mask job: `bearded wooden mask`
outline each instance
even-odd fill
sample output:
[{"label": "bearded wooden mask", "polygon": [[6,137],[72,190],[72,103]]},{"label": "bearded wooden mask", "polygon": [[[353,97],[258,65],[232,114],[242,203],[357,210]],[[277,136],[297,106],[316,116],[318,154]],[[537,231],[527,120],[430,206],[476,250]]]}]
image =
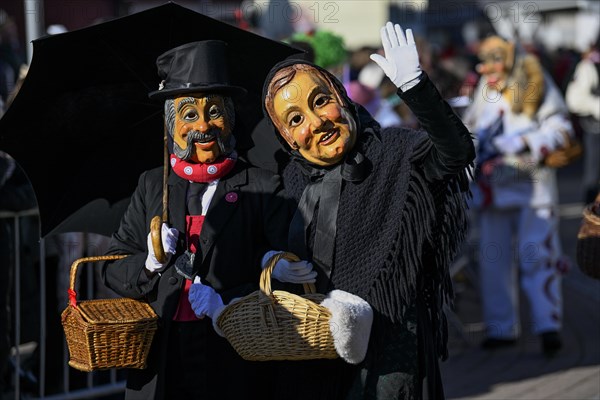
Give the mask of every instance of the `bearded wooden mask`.
[{"label": "bearded wooden mask", "polygon": [[173,144],[173,153],[182,160],[200,163],[213,163],[222,155],[228,155],[233,150],[234,142],[232,134],[234,123],[234,113],[233,102],[230,98],[216,94],[193,94],[184,95],[165,101],[165,112],[169,134]]}]

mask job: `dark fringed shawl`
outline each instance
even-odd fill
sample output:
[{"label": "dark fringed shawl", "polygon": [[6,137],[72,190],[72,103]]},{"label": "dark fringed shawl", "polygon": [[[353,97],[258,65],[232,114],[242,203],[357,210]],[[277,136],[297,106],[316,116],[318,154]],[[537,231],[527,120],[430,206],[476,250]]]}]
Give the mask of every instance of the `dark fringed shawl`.
[{"label": "dark fringed shawl", "polygon": [[[435,335],[440,356],[445,354],[445,327],[441,315],[442,302],[447,301],[452,297],[452,286],[448,267],[465,235],[467,227],[465,195],[468,187],[468,179],[465,170],[446,180],[427,181],[424,170],[420,167],[433,145],[425,132],[390,127],[377,135],[367,131],[360,135],[357,147],[371,163],[371,171],[363,182],[344,182],[339,207],[333,272],[331,278],[331,287],[351,292],[365,299],[374,308],[376,315],[390,323],[402,322],[407,308],[415,304],[418,293],[425,295],[433,325],[440,334]],[[308,181],[301,166],[293,161],[283,173],[287,192],[298,202]],[[311,226],[308,243],[312,245],[314,238],[314,226]]]},{"label": "dark fringed shawl", "polygon": [[[423,377],[427,377],[427,396],[434,400],[443,397],[437,359],[446,357],[447,326],[442,308],[453,296],[449,266],[467,232],[466,203],[468,188],[467,166],[475,155],[469,133],[424,74],[421,82],[412,90],[400,94],[429,133],[401,128],[389,128],[380,131],[379,126],[365,110],[351,102],[340,83],[331,78],[359,124],[357,142],[353,150],[365,156],[367,174],[363,180],[343,182],[340,196],[331,281],[325,282],[326,290],[339,289],[353,293],[365,299],[374,309],[374,319],[368,353],[359,373],[348,387],[346,378],[336,379],[324,368],[302,366],[302,373],[313,397],[319,398],[320,388],[335,387],[340,399],[348,389],[352,399],[379,399],[422,398]],[[292,160],[283,171],[284,185],[289,196],[298,203],[316,168],[290,149],[280,137],[283,146],[292,156]],[[315,223],[308,226],[307,259],[311,259],[315,236]],[[280,377],[288,392],[298,394],[296,384]],[[266,85],[275,71],[294,62],[286,61],[275,66],[266,81]],[[320,210],[318,202],[311,221],[317,221]],[[321,275],[317,279],[318,286],[323,288],[319,281],[325,278]],[[334,370],[341,370],[340,361]],[[330,73],[317,67],[324,74]]]}]

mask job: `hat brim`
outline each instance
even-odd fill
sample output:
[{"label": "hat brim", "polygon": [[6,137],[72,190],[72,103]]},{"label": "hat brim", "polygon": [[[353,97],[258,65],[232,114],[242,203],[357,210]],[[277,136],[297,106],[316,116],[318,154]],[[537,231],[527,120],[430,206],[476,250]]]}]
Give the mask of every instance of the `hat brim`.
[{"label": "hat brim", "polygon": [[202,93],[209,94],[213,93],[225,95],[238,98],[247,95],[247,90],[241,87],[226,85],[204,85],[202,86],[189,86],[173,88],[165,88],[161,90],[157,90],[149,93],[148,97],[152,99],[162,100],[169,98],[176,97],[183,94],[196,93]]}]

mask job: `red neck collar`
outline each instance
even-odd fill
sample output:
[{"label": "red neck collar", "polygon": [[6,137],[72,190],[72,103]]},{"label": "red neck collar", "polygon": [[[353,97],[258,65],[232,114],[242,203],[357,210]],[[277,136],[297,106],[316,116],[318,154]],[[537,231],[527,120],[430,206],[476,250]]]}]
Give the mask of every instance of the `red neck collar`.
[{"label": "red neck collar", "polygon": [[237,160],[237,153],[234,151],[227,156],[223,156],[213,163],[193,163],[181,160],[172,153],[170,157],[170,163],[173,170],[178,176],[184,179],[200,183],[207,183],[223,177],[229,173],[233,168]]}]

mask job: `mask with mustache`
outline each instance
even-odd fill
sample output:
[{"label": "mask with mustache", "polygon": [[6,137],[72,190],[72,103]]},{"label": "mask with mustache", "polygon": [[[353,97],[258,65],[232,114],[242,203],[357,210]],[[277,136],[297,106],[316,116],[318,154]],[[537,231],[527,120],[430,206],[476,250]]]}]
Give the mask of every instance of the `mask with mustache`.
[{"label": "mask with mustache", "polygon": [[[165,102],[165,121],[168,129],[169,137],[169,147],[172,147],[172,152],[178,158],[184,161],[190,161],[193,157],[195,153],[195,148],[194,143],[206,143],[215,140],[221,156],[227,156],[233,152],[235,145],[235,139],[231,132],[235,123],[235,111],[232,99],[228,97],[224,97],[224,102],[223,117],[226,123],[224,128],[218,127],[213,127],[207,131],[191,130],[186,132],[185,145],[179,141],[174,140],[175,130],[175,122],[177,117],[175,107],[174,99],[167,99]],[[194,102],[191,97],[183,101]]]},{"label": "mask with mustache", "polygon": [[212,129],[205,133],[195,130],[189,132],[186,140],[187,144],[186,148],[184,149],[175,142],[173,142],[173,150],[175,155],[180,159],[185,161],[189,161],[193,154],[194,149],[193,142],[207,142],[213,140],[216,136],[217,143],[220,149],[222,155],[228,155],[233,151],[235,144],[235,140],[232,134],[224,138],[219,129]]}]

